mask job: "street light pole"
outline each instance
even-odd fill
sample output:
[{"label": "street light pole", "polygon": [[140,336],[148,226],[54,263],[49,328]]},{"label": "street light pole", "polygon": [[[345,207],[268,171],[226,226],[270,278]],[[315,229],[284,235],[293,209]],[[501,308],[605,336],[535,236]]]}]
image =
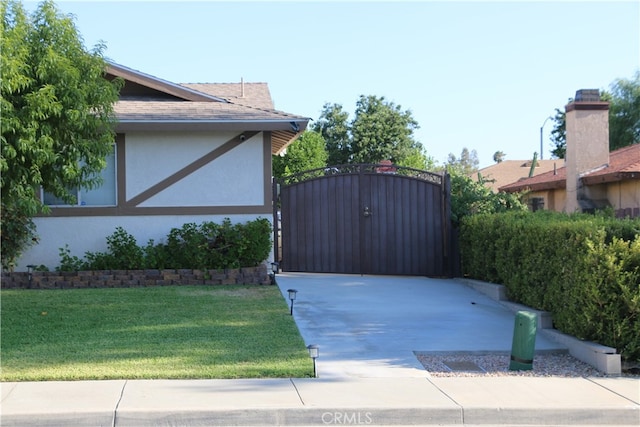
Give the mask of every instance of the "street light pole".
[{"label": "street light pole", "polygon": [[543,130],[544,126],[548,120],[553,119],[553,117],[549,116],[544,121],[541,127],[540,128],[540,160],[544,159],[543,158]]}]

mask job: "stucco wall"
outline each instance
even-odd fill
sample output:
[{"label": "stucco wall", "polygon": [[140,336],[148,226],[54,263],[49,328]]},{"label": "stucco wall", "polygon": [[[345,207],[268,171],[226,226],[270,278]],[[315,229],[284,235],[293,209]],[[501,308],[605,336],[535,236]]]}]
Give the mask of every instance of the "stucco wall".
[{"label": "stucco wall", "polygon": [[619,209],[635,208],[640,207],[640,180],[627,180],[629,181],[618,182],[609,184],[607,188],[607,197],[609,201],[616,210]]},{"label": "stucco wall", "polygon": [[[52,270],[60,263],[59,250],[68,245],[72,254],[81,257],[88,251],[106,251],[106,237],[111,235],[119,225],[136,238],[139,245],[144,247],[150,239],[159,242],[175,227],[180,227],[187,222],[220,221],[228,217],[235,223],[250,221],[260,217],[271,220],[270,181],[271,160],[269,141],[262,132],[246,140],[238,139],[238,132],[131,132],[126,134],[121,149],[125,153],[124,164],[117,164],[115,168],[122,168],[118,174],[119,188],[124,188],[127,203],[166,180],[172,184],[147,198],[143,196],[129,206],[122,206],[92,209],[86,207],[58,208],[49,216],[35,218],[39,244],[28,249],[18,262],[16,271],[25,271],[27,265],[44,265]],[[241,142],[212,159],[205,157],[234,139]],[[176,182],[172,175],[186,168],[189,172]]]},{"label": "stucco wall", "polygon": [[[244,142],[239,146],[192,173],[139,205],[141,207],[178,206],[218,206],[261,205],[265,204],[263,186],[256,183],[262,183],[264,171],[262,133]],[[208,132],[184,134],[172,132],[126,133],[126,152],[127,198],[132,198],[208,153],[233,137],[235,133],[212,133]]]},{"label": "stucco wall", "polygon": [[535,192],[531,192],[528,197],[531,198],[536,197],[540,197],[544,199],[544,209],[552,211],[563,212],[565,209],[566,191],[563,189],[554,189],[556,190],[539,191]]}]

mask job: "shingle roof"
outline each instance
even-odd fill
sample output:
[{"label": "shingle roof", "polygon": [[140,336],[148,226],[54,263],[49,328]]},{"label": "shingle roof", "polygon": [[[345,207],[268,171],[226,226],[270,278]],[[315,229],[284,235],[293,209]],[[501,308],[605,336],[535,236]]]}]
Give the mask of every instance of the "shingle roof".
[{"label": "shingle roof", "polygon": [[110,62],[106,75],[113,77],[121,77],[131,84],[114,107],[118,121],[117,130],[122,131],[136,129],[140,130],[157,129],[220,129],[272,131],[272,152],[277,155],[306,128],[309,118],[280,111],[274,109],[267,83],[199,83],[177,84]]},{"label": "shingle roof", "polygon": [[[514,182],[520,179],[528,178],[531,167],[532,160],[505,160],[501,162],[491,165],[478,171],[485,181],[485,185],[494,191],[498,191],[500,187]],[[534,176],[550,171],[565,164],[562,160],[536,160],[537,167],[534,170]],[[479,179],[476,172],[470,177],[476,181]]]},{"label": "shingle roof", "polygon": [[[581,179],[584,184],[591,185],[608,182],[612,182],[629,179],[640,179],[640,144],[635,144],[611,152],[609,156],[609,163],[607,167],[583,175]],[[566,188],[566,167],[557,169],[557,173],[549,172],[503,186],[498,190],[506,192],[516,192],[526,190],[536,191],[562,188]]]},{"label": "shingle roof", "polygon": [[232,103],[189,101],[169,101],[133,99],[119,100],[114,107],[119,121],[240,121],[283,121],[304,120],[307,118],[274,110],[255,108]]},{"label": "shingle roof", "polygon": [[258,82],[256,83],[183,83],[179,85],[210,95],[221,98],[236,104],[271,110],[275,109],[273,102],[267,83]]}]

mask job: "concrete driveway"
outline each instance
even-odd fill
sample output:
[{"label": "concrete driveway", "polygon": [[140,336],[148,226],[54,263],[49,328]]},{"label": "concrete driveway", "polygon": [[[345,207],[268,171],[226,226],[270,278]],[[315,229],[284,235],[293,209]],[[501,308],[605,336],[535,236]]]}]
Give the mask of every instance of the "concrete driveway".
[{"label": "concrete driveway", "polygon": [[[494,351],[511,352],[515,314],[493,299],[454,280],[419,277],[373,276],[297,273],[282,273],[277,276],[277,281],[285,299],[289,302],[287,290],[294,287],[298,291],[294,306],[294,318],[306,344],[317,344],[320,348],[320,356],[317,360],[318,374],[323,378],[368,377],[423,377],[428,376],[413,351]],[[536,350],[566,350],[563,346],[537,334]]]}]

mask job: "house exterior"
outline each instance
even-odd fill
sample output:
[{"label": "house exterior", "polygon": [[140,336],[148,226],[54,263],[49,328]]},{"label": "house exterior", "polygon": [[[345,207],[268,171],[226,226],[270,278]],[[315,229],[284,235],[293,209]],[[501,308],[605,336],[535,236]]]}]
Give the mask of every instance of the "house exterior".
[{"label": "house exterior", "polygon": [[609,152],[608,102],[600,102],[597,90],[581,90],[576,93],[575,101],[566,106],[566,155],[565,166],[549,172],[525,179],[500,187],[500,191],[511,192],[527,191],[530,205],[540,208],[568,213],[579,212],[587,212],[606,207],[612,207],[618,217],[640,217],[640,143]]},{"label": "house exterior", "polygon": [[139,245],[144,245],[151,239],[158,243],[174,227],[180,227],[186,222],[220,221],[228,217],[234,222],[246,222],[260,217],[272,219],[271,155],[281,153],[307,126],[309,118],[275,110],[266,83],[201,84],[175,84],[111,62],[108,67],[106,79],[121,78],[126,81],[114,110],[118,119],[113,157],[107,159],[108,167],[102,172],[104,183],[100,188],[88,191],[79,188],[77,206],[59,205],[60,201],[46,194],[42,195],[44,201],[51,206],[51,214],[35,218],[39,243],[28,250],[20,259],[16,271],[24,271],[29,264],[44,265],[53,270],[59,263],[59,249],[69,245],[72,255],[83,256],[86,251],[106,251],[106,239],[119,225],[136,237]]},{"label": "house exterior", "polygon": [[[531,172],[532,160],[505,160],[482,169],[470,176],[474,181],[478,181],[478,174],[482,177],[484,185],[491,189],[494,192],[498,192],[500,187],[517,181],[521,179],[528,178]],[[533,171],[533,176],[552,171],[556,168],[564,165],[563,160],[536,160],[536,165]]]}]

